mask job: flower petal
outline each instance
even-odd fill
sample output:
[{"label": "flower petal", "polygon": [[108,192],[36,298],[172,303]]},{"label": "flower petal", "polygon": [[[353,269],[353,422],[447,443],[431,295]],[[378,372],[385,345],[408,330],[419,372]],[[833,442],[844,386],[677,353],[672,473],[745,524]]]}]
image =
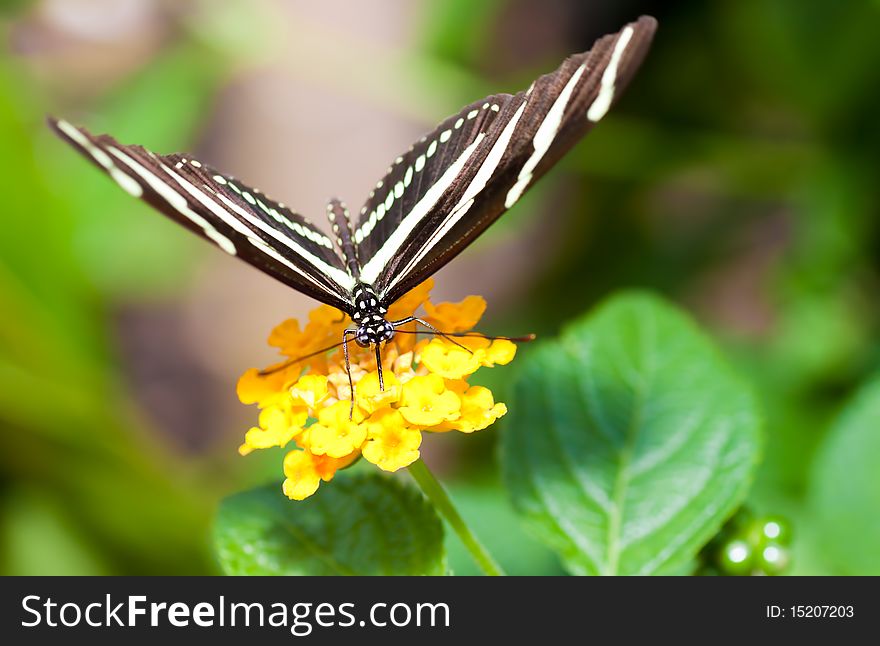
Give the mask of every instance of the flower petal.
[{"label": "flower petal", "polygon": [[307,411],[302,408],[291,409],[280,406],[270,406],[261,411],[259,418],[259,427],[252,428],[245,434],[245,441],[239,448],[240,455],[246,455],[257,449],[285,446],[300,433],[308,417]]},{"label": "flower petal", "polygon": [[410,465],[419,458],[419,448],[421,441],[421,431],[408,425],[400,412],[389,407],[375,413],[367,420],[368,434],[368,440],[362,449],[363,456],[369,461],[385,471],[393,472]]},{"label": "flower petal", "polygon": [[508,408],[502,403],[495,403],[492,393],[489,389],[479,386],[473,386],[460,396],[461,402],[461,413],[458,419],[444,424],[445,430],[453,429],[466,433],[470,433],[485,429],[506,413]]},{"label": "flower petal", "polygon": [[482,317],[487,307],[486,301],[481,296],[469,296],[458,303],[441,303],[435,306],[429,301],[425,302],[424,306],[428,322],[439,330],[446,332],[463,332],[473,329]]},{"label": "flower petal", "polygon": [[403,385],[399,410],[402,416],[411,424],[422,427],[429,427],[458,418],[461,404],[459,397],[452,391],[447,390],[443,378],[438,375],[432,374],[415,377]]},{"label": "flower petal", "polygon": [[472,352],[460,347],[445,339],[435,338],[421,351],[420,360],[431,372],[447,379],[457,379],[473,373],[481,366],[483,350]]},{"label": "flower petal", "polygon": [[334,476],[336,471],[350,464],[353,458],[337,459],[321,456],[316,456],[306,451],[291,451],[285,456],[283,468],[286,479],[282,485],[283,491],[287,497],[296,500],[302,500],[314,494],[322,480],[329,482]]},{"label": "flower petal", "polygon": [[300,378],[290,389],[290,393],[292,397],[294,404],[302,405],[314,410],[326,399],[329,393],[328,388],[328,379],[326,375],[309,374]]},{"label": "flower petal", "polygon": [[398,320],[413,315],[428,299],[434,284],[433,278],[429,278],[405,294],[394,303],[389,306],[389,310],[386,317],[389,320]]},{"label": "flower petal", "polygon": [[333,458],[341,458],[359,450],[366,438],[367,431],[366,426],[362,423],[364,418],[363,412],[357,407],[352,412],[352,419],[349,418],[350,410],[350,401],[340,401],[320,410],[318,414],[318,422],[309,427],[307,445],[310,452],[316,455],[326,455]]},{"label": "flower petal", "polygon": [[358,406],[370,413],[395,403],[400,399],[401,391],[401,385],[394,373],[387,370],[383,372],[384,390],[380,390],[378,371],[372,371],[358,381],[355,391]]},{"label": "flower petal", "polygon": [[486,350],[481,358],[483,366],[490,367],[497,365],[505,365],[511,362],[515,356],[517,349],[516,345],[511,341],[504,339],[495,339]]},{"label": "flower petal", "polygon": [[[237,394],[240,401],[245,404],[257,404],[263,407],[280,402],[286,398],[285,393],[287,384],[295,382],[300,373],[300,366],[292,365],[262,376],[257,368],[248,369],[239,379],[237,385]],[[266,371],[271,371],[275,366],[270,366]],[[276,364],[280,366],[284,364]]]}]

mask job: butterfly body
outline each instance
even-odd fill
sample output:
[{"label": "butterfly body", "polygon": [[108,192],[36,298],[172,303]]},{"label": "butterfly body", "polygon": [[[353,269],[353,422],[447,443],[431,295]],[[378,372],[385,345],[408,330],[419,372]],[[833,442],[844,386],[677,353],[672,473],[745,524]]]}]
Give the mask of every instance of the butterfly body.
[{"label": "butterfly body", "polygon": [[388,310],[372,287],[359,282],[354,288],[354,306],[349,313],[353,321],[357,326],[355,333],[355,340],[362,348],[371,345],[377,345],[391,339],[394,334],[394,324],[385,318]]},{"label": "butterfly body", "polygon": [[107,135],[94,135],[63,120],[49,119],[51,128],[128,192],[223,249],[296,290],[349,314],[356,326],[344,331],[343,348],[350,337],[362,346],[375,345],[378,359],[379,348],[405,322],[428,324],[413,316],[393,322],[386,319],[388,307],[455,257],[508,209],[607,113],[644,59],[656,28],[655,19],[645,16],[598,40],[590,50],[567,58],[556,71],[537,78],[527,90],[514,94],[494,94],[461,109],[395,159],[353,220],[344,204],[334,198],[327,206],[330,235],[284,205],[185,154],[159,155],[136,145],[124,145]]}]

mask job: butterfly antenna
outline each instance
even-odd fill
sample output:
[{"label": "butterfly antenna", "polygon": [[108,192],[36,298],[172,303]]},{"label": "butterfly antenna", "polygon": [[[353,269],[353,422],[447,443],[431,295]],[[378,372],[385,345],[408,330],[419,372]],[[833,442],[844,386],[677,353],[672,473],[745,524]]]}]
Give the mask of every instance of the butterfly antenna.
[{"label": "butterfly antenna", "polygon": [[411,331],[397,330],[401,326],[413,322],[417,323],[428,329],[433,334],[447,339],[454,344],[470,354],[473,354],[473,350],[454,340],[451,335],[439,330],[423,319],[414,316],[410,316],[391,323],[392,326],[395,330],[405,333],[419,334],[419,330]]},{"label": "butterfly antenna", "polygon": [[437,336],[464,338],[480,338],[488,340],[507,340],[513,342],[522,343],[535,341],[538,337],[534,333],[516,337],[504,336],[496,336],[488,335],[476,332],[462,332],[458,333],[437,331],[433,330],[396,330],[396,333],[411,334],[427,334]]}]

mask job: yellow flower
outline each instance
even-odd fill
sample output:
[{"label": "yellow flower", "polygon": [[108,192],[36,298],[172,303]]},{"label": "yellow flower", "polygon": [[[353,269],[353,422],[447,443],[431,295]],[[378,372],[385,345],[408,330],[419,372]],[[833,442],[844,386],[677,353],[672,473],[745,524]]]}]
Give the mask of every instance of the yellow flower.
[{"label": "yellow flower", "polygon": [[434,337],[422,351],[420,358],[422,363],[430,372],[447,379],[457,379],[472,374],[482,365],[482,359],[485,351],[481,349],[470,351],[454,344],[450,340]]},{"label": "yellow flower", "polygon": [[256,449],[261,449],[273,447],[285,447],[294,437],[300,433],[308,417],[307,409],[301,408],[292,408],[286,409],[280,406],[269,406],[261,411],[259,418],[259,426],[250,429],[245,436],[245,442],[239,448],[239,454],[246,455]]},{"label": "yellow flower", "polygon": [[[250,369],[241,376],[236,390],[242,402],[260,406],[259,425],[248,430],[240,450],[243,455],[262,448],[291,446],[284,460],[284,494],[299,501],[315,493],[321,481],[330,481],[337,470],[348,466],[361,457],[386,471],[395,471],[417,461],[423,432],[444,432],[454,430],[469,433],[485,428],[507,412],[504,404],[495,402],[490,390],[467,384],[468,377],[482,367],[506,364],[513,359],[517,347],[509,341],[492,341],[478,336],[454,338],[467,350],[448,339],[411,334],[418,326],[409,323],[381,348],[384,389],[380,389],[374,348],[361,348],[351,341],[348,345],[351,379],[355,386],[355,403],[352,414],[352,395],[342,349],[318,352],[342,341],[342,331],[354,325],[348,316],[324,304],[312,311],[304,328],[295,320],[285,321],[273,329],[268,342],[289,359],[261,371]],[[433,304],[428,300],[433,283],[430,279],[409,292],[388,308],[387,320],[400,320],[424,308],[423,318],[444,332],[460,333],[473,329],[486,309],[485,300],[473,295],[458,303]],[[319,352],[315,355],[298,362],[301,357]]]},{"label": "yellow flower", "polygon": [[501,339],[493,341],[481,357],[482,365],[486,367],[493,367],[496,365],[506,365],[512,361],[516,353],[516,345],[509,340]]},{"label": "yellow flower", "polygon": [[405,419],[412,424],[424,427],[434,426],[446,421],[450,421],[458,418],[461,405],[460,398],[453,392],[447,389],[443,377],[434,373],[424,376],[415,377],[406,383],[402,388],[400,412]]},{"label": "yellow flower", "polygon": [[399,411],[388,407],[374,413],[368,421],[368,440],[362,450],[363,456],[370,462],[384,470],[392,472],[409,465],[419,458],[419,447],[421,443],[421,432],[417,429],[410,427]]},{"label": "yellow flower", "polygon": [[317,408],[317,406],[329,396],[328,379],[325,375],[312,375],[310,374],[303,377],[295,384],[290,389],[290,394],[294,403],[313,409]]},{"label": "yellow flower", "polygon": [[461,414],[457,420],[445,423],[450,430],[456,430],[466,433],[470,433],[484,429],[493,423],[507,412],[507,406],[502,403],[495,403],[491,391],[487,388],[479,386],[472,386],[460,394],[461,406]]},{"label": "yellow flower", "polygon": [[446,332],[463,332],[471,330],[477,323],[485,312],[486,306],[485,300],[477,296],[469,296],[459,303],[441,303],[435,306],[429,301],[425,302],[424,307],[427,316],[425,320],[439,330]]},{"label": "yellow flower", "polygon": [[338,469],[343,468],[351,463],[351,459],[336,459],[325,456],[317,456],[305,451],[290,451],[285,457],[283,467],[284,474],[286,478],[282,486],[283,491],[287,497],[296,500],[302,500],[314,494],[322,480],[329,482],[333,477]]},{"label": "yellow flower", "polygon": [[394,373],[390,371],[383,372],[384,390],[380,390],[378,370],[369,373],[362,377],[358,383],[356,390],[357,404],[370,414],[384,407],[393,405],[399,401],[401,394],[401,385]]},{"label": "yellow flower", "polygon": [[[295,382],[300,373],[301,366],[293,365],[280,368],[264,376],[255,367],[246,371],[239,380],[237,386],[237,395],[244,404],[257,404],[264,407],[275,402],[283,402],[286,398],[286,385]],[[267,367],[267,372],[284,365],[283,364]]]},{"label": "yellow flower", "polygon": [[309,427],[308,440],[308,450],[314,455],[327,455],[334,458],[343,458],[357,451],[366,439],[367,429],[363,422],[364,417],[360,409],[356,407],[351,411],[350,402],[338,401],[330,406],[320,410],[318,414],[318,422]]}]

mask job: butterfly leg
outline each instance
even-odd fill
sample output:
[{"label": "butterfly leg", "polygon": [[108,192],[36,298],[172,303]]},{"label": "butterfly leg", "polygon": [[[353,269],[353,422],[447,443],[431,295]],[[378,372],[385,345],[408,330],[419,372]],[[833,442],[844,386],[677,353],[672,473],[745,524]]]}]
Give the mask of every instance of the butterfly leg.
[{"label": "butterfly leg", "polygon": [[473,354],[473,351],[469,348],[458,342],[450,335],[439,330],[424,320],[414,316],[410,316],[400,320],[392,322],[391,325],[395,328],[411,322],[415,322],[429,329],[435,334],[448,340],[457,346],[467,351],[468,353]]},{"label": "butterfly leg", "polygon": [[349,334],[353,336],[357,334],[357,328],[350,328],[343,331],[343,339],[342,344],[345,366],[348,377],[350,388],[351,397],[350,414],[350,420],[353,419],[353,413],[355,398],[355,390],[351,373],[350,362],[347,343]]}]

